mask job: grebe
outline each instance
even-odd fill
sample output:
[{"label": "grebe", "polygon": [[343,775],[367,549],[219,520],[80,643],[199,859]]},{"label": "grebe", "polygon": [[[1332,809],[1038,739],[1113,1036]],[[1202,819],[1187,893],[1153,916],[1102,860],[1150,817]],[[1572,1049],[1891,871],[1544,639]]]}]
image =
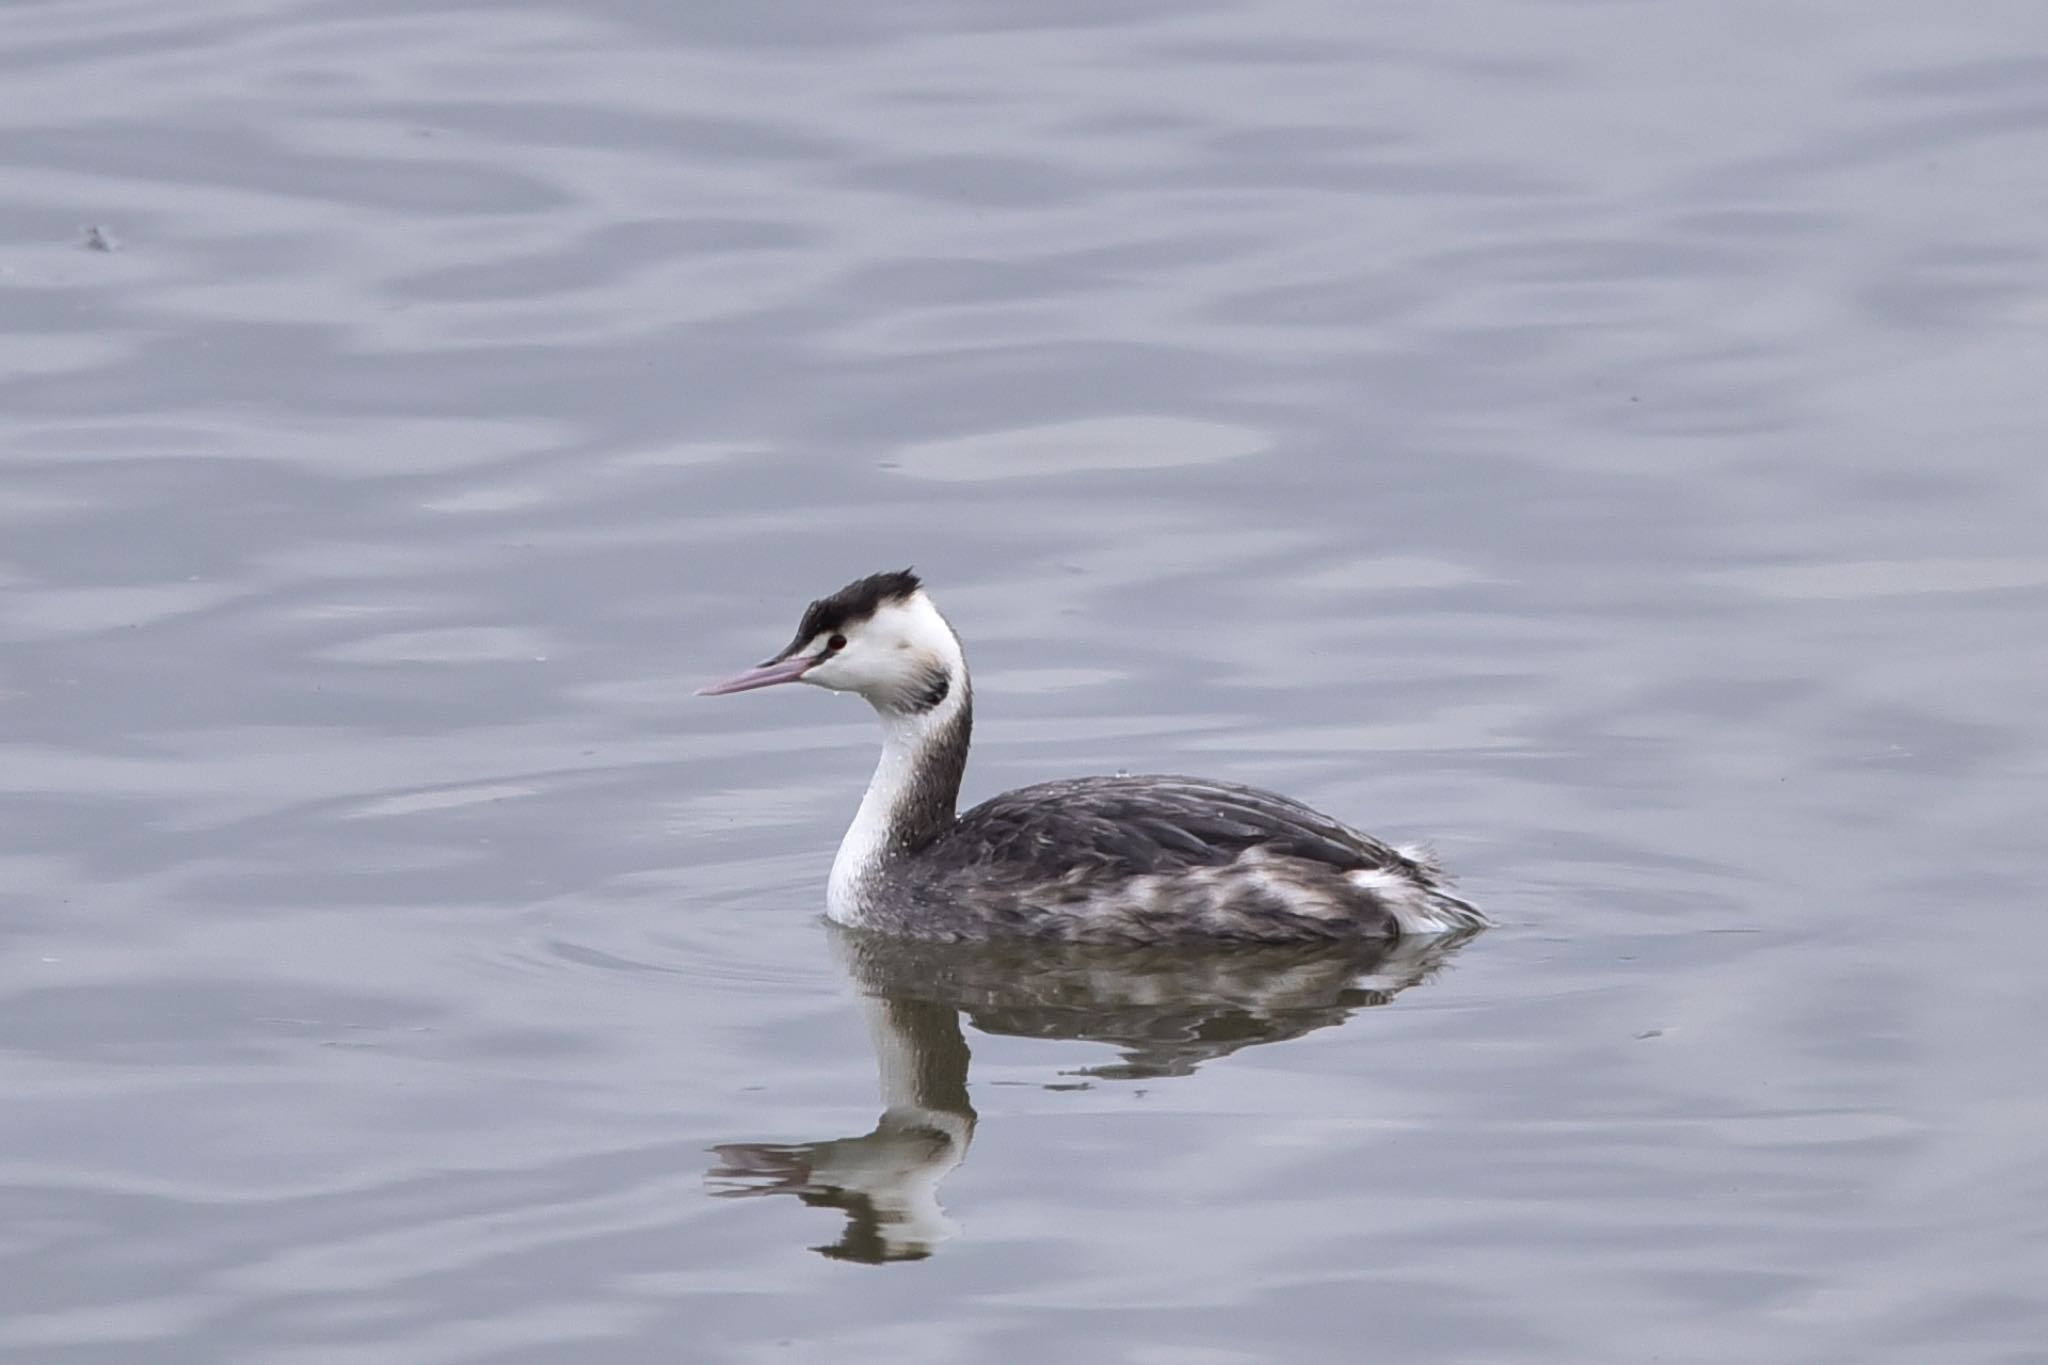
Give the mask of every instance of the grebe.
[{"label": "grebe", "polygon": [[881,759],[831,868],[826,913],[841,924],[915,938],[955,941],[1015,937],[1077,942],[1303,941],[1446,934],[1487,925],[1478,907],[1452,894],[1441,870],[1426,850],[1393,847],[1280,795],[1246,786],[1178,776],[1097,776],[1022,787],[955,815],[973,724],[969,673],[959,639],[910,570],[871,575],[809,605],[789,646],[759,666],[700,689],[700,695],[721,695],[797,681],[862,695],[878,713],[885,734]]}]

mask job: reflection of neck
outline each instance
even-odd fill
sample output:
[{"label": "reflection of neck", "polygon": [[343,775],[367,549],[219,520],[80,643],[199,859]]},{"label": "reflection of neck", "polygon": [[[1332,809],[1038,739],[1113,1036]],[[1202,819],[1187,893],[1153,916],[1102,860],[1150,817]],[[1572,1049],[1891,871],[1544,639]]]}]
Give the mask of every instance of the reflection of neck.
[{"label": "reflection of neck", "polygon": [[872,1134],[830,1145],[831,1159],[817,1162],[811,1181],[832,1191],[829,1202],[848,1211],[848,1227],[837,1246],[819,1249],[836,1258],[878,1262],[921,1258],[958,1232],[937,1198],[939,1184],[964,1158],[977,1118],[968,1100],[967,1077],[970,1055],[953,1009],[935,1003],[862,997],[877,1059],[885,1108]]},{"label": "reflection of neck", "polygon": [[[838,1241],[814,1249],[830,1258],[875,1263],[921,1259],[958,1232],[938,1200],[938,1185],[964,1157],[977,1120],[966,1090],[970,1056],[956,1011],[947,1005],[921,1000],[865,995],[860,999],[875,1050],[885,1108],[873,1130],[861,1136],[793,1145],[733,1143],[717,1147],[723,1164],[711,1173],[715,1179],[738,1182],[720,1191],[725,1194],[795,1193],[808,1205],[841,1209],[847,1220]],[[859,950],[842,937],[838,945],[856,965]]]},{"label": "reflection of neck", "polygon": [[929,710],[908,712],[877,707],[884,731],[883,748],[875,772],[835,859],[828,894],[828,913],[840,922],[857,923],[868,879],[889,859],[921,850],[953,824],[971,740],[973,699],[963,663],[953,670],[946,698]]},{"label": "reflection of neck", "polygon": [[975,1118],[968,1091],[969,1051],[955,1010],[948,1006],[904,998],[862,996],[862,1003],[878,1065],[881,1097],[888,1110],[931,1115],[935,1125],[970,1132]]}]

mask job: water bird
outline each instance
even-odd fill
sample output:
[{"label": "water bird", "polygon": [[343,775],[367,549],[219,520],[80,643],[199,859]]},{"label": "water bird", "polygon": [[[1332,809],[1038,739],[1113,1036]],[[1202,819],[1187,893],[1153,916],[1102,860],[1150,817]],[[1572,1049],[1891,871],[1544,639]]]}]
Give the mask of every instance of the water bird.
[{"label": "water bird", "polygon": [[956,813],[972,732],[972,689],[962,642],[913,571],[872,574],[808,605],[788,646],[754,668],[698,689],[701,695],[722,695],[796,682],[860,695],[875,709],[883,728],[882,756],[830,869],[826,913],[837,923],[903,937],[947,941],[1023,938],[1072,943],[1310,942],[1461,933],[1489,923],[1477,906],[1452,893],[1448,879],[1427,849],[1389,845],[1277,793],[1238,784],[1174,775],[1081,776],[1018,788]]}]

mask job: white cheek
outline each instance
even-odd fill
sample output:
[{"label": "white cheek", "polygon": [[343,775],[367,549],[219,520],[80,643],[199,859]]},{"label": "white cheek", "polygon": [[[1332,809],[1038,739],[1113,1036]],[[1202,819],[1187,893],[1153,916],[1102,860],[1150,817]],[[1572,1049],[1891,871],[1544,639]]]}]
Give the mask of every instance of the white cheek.
[{"label": "white cheek", "polygon": [[856,691],[872,685],[876,674],[870,649],[861,640],[855,642],[805,673],[804,681],[833,690]]},{"label": "white cheek", "polygon": [[842,656],[840,660],[844,676],[849,680],[846,685],[856,688],[872,687],[884,681],[886,674],[886,659],[868,641],[856,641]]},{"label": "white cheek", "polygon": [[850,690],[859,685],[847,676],[845,661],[842,657],[836,657],[807,670],[802,677],[802,682],[832,690]]}]

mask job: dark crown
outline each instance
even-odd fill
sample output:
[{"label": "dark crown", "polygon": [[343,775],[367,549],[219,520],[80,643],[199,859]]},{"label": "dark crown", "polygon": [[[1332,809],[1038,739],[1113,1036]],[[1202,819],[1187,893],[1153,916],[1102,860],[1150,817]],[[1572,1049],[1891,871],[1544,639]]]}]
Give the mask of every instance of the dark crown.
[{"label": "dark crown", "polygon": [[806,610],[799,625],[796,642],[798,646],[822,633],[837,632],[871,617],[886,603],[907,600],[921,589],[921,582],[913,571],[906,569],[871,575],[851,583],[830,596],[813,601]]}]

